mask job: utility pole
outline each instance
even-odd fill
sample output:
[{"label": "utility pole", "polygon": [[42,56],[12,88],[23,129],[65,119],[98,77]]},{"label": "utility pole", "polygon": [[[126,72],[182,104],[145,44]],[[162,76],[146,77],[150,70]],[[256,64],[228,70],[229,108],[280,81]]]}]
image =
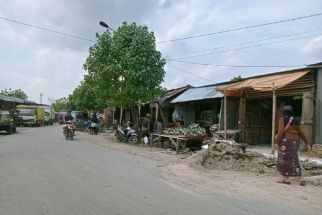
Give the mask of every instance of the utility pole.
[{"label": "utility pole", "polygon": [[42,101],[43,93],[40,93],[40,104],[42,104]]}]

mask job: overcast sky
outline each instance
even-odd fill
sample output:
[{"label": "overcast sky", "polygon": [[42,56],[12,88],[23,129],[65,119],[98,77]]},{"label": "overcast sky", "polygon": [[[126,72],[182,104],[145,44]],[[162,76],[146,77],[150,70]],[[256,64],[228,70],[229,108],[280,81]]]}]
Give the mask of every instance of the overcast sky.
[{"label": "overcast sky", "polygon": [[[146,26],[155,33],[157,41],[162,41],[204,34],[253,25],[294,18],[322,12],[322,0],[273,0],[267,1],[259,0],[151,0],[12,0],[0,2],[0,17],[16,20],[30,24],[95,40],[95,32],[102,33],[105,29],[98,25],[99,20],[103,20],[115,29],[124,21],[137,23]],[[40,93],[44,93],[43,102],[48,104],[48,98],[54,99],[66,96],[79,84],[85,73],[82,67],[88,54],[88,49],[94,42],[73,38],[28,27],[0,19],[0,90],[5,88],[20,89],[26,92],[30,100],[39,102]],[[197,57],[185,58],[185,61],[196,63],[212,64],[247,65],[304,65],[322,61],[322,15],[310,18],[250,29],[167,43],[158,43],[157,47],[161,51],[164,58],[173,59],[189,56],[208,53],[209,54]],[[170,89],[189,84],[197,86],[226,81],[239,74],[243,77],[285,70],[290,68],[242,68],[193,65],[180,62],[167,61],[164,86]],[[236,46],[229,46],[235,44],[281,36],[292,34],[299,34],[293,36]],[[244,46],[257,46],[243,50]],[[264,43],[275,43],[268,45],[260,45]],[[226,46],[224,49],[216,47]]]}]

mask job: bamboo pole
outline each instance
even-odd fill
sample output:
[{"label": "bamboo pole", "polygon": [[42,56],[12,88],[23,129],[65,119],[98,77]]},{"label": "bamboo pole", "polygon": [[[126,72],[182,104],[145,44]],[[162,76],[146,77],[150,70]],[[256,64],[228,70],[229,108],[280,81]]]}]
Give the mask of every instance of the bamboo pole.
[{"label": "bamboo pole", "polygon": [[276,95],[275,88],[275,84],[273,81],[273,87],[272,85],[273,93],[273,97],[272,114],[272,135],[271,140],[272,150],[272,154],[274,154],[274,150],[275,138],[275,132],[276,116]]},{"label": "bamboo pole", "polygon": [[139,113],[139,119],[141,116],[141,104],[138,104],[138,113],[139,111],[138,115]]},{"label": "bamboo pole", "polygon": [[112,124],[114,124],[115,120],[115,107],[113,107],[112,114]]},{"label": "bamboo pole", "polygon": [[224,137],[226,141],[227,138],[227,87],[225,87],[224,98]]},{"label": "bamboo pole", "polygon": [[159,120],[158,119],[158,114],[159,110],[158,112],[158,106],[156,106],[156,110],[155,121]]},{"label": "bamboo pole", "polygon": [[123,111],[123,107],[121,105],[120,112],[120,124],[122,127],[122,121]]}]

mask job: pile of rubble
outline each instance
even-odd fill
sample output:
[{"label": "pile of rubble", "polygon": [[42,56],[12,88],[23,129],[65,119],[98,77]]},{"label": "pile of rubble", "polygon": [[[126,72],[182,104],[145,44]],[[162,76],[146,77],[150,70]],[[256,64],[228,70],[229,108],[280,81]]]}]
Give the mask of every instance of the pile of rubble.
[{"label": "pile of rubble", "polygon": [[[227,170],[234,171],[245,171],[252,172],[256,174],[275,175],[277,174],[276,169],[276,157],[270,157],[260,153],[247,151],[247,149],[245,154],[240,148],[233,144],[222,143],[212,144],[207,150],[199,151],[194,157],[193,161],[194,165],[199,165],[209,169]],[[315,163],[309,160],[301,162],[304,170],[303,173],[305,176],[309,176],[322,175],[322,166]]]},{"label": "pile of rubble", "polygon": [[240,148],[235,146],[235,145],[223,143],[212,144],[207,150],[200,151],[194,160],[195,164],[200,165],[208,169],[216,169],[236,171],[250,171],[259,174],[276,174],[275,165],[275,160],[271,158],[268,158],[263,155],[259,153],[253,152],[248,152],[244,153]]}]

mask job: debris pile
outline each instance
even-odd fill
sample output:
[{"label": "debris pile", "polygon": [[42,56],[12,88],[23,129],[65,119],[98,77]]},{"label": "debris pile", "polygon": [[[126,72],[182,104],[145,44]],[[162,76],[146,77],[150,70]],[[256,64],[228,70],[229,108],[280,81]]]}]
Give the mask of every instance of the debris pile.
[{"label": "debris pile", "polygon": [[276,174],[275,165],[275,160],[272,158],[268,158],[263,155],[259,153],[253,152],[249,152],[243,153],[239,148],[234,145],[229,144],[225,143],[217,143],[219,144],[214,144],[207,150],[202,151],[198,153],[197,158],[194,160],[195,164],[204,166],[205,168],[212,169],[216,169],[236,171],[248,171],[253,172],[257,174]]},{"label": "debris pile", "polygon": [[[191,165],[196,166],[202,166],[208,169],[227,170],[240,172],[245,171],[251,172],[256,174],[275,175],[277,174],[276,169],[276,157],[268,157],[263,154],[255,152],[251,152],[247,151],[244,154],[240,148],[233,144],[221,143],[216,144],[212,144],[207,150],[203,150],[197,153],[192,160]],[[322,176],[322,166],[321,164],[311,160],[306,160],[301,162],[302,167],[304,176]]]}]

